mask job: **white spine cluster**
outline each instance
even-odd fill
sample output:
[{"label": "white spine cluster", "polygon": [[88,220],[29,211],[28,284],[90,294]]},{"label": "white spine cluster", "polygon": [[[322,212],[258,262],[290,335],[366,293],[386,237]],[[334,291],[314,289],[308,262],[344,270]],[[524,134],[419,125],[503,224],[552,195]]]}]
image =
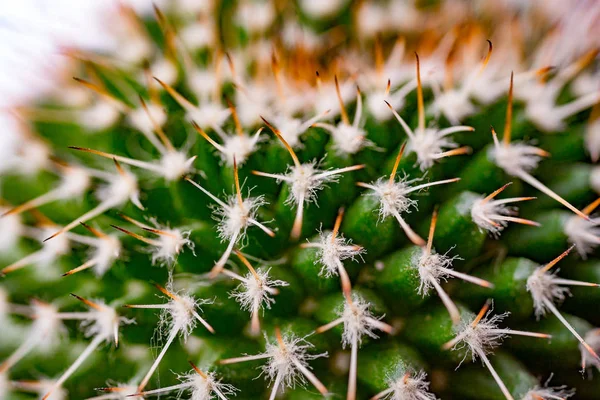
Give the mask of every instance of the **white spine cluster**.
[{"label": "white spine cluster", "polygon": [[443,279],[444,282],[453,275],[451,269],[453,261],[459,256],[450,257],[445,254],[434,253],[428,254],[424,251],[420,256],[412,261],[413,265],[417,266],[420,279],[420,284],[417,291],[421,296],[427,296],[432,288],[437,287]]},{"label": "white spine cluster", "polygon": [[535,314],[538,319],[550,312],[556,316],[560,321],[577,339],[583,348],[584,347],[592,358],[600,362],[600,358],[592,346],[585,341],[581,336],[561,314],[554,303],[562,303],[566,296],[570,296],[570,292],[567,286],[579,286],[598,287],[600,284],[572,280],[559,278],[556,273],[549,272],[551,268],[570,253],[574,245],[545,266],[537,268],[527,279],[527,290],[531,293],[534,303]]},{"label": "white spine cluster", "polygon": [[555,303],[562,303],[568,295],[570,297],[570,291],[568,287],[562,286],[559,284],[564,281],[558,277],[556,273],[549,272],[542,267],[540,267],[527,279],[527,289],[531,294],[534,302],[535,314],[538,319],[546,315],[548,311],[552,311]]},{"label": "white spine cluster", "polygon": [[266,350],[264,354],[270,359],[262,368],[263,373],[272,381],[279,381],[282,386],[293,387],[297,384],[306,385],[306,371],[309,371],[308,361],[327,356],[327,353],[317,354],[309,354],[308,351],[314,346],[303,337],[298,337],[291,334],[283,336],[281,343],[277,342],[273,343],[267,339]]},{"label": "white spine cluster", "polygon": [[157,330],[161,336],[168,336],[163,347],[148,371],[138,386],[138,393],[144,389],[171,345],[178,335],[181,335],[185,341],[199,322],[208,330],[214,334],[214,329],[199,315],[198,310],[201,305],[210,303],[213,301],[197,299],[187,293],[175,293],[172,289],[172,285],[170,282],[166,289],[156,284],[157,289],[170,299],[166,304],[134,305],[127,305],[128,308],[153,309],[160,309],[161,311]]},{"label": "white spine cluster", "polygon": [[365,335],[374,339],[379,338],[373,330],[380,330],[389,332],[391,327],[379,320],[383,317],[375,318],[370,309],[372,305],[357,295],[353,295],[351,300],[345,302],[339,318],[343,321],[344,328],[342,336],[342,343],[344,347],[356,345],[360,345],[362,341],[362,337]]},{"label": "white spine cluster", "polygon": [[342,118],[340,122],[335,126],[328,123],[317,123],[313,125],[323,128],[328,131],[332,136],[334,149],[340,154],[345,155],[355,154],[364,147],[374,145],[366,138],[367,133],[364,129],[364,121],[362,121],[363,106],[361,93],[357,87],[356,109],[352,124],[349,119],[344,107],[344,102],[340,90],[337,78],[335,80],[336,86],[336,91],[338,96]]},{"label": "white spine cluster", "polygon": [[592,253],[596,247],[600,244],[600,219],[596,218],[592,218],[588,220],[584,219],[579,216],[571,216],[566,222],[564,226],[564,231],[568,238],[569,242],[575,246],[580,256],[584,259],[586,259],[588,254]]},{"label": "white spine cluster", "polygon": [[114,308],[101,301],[92,302],[75,295],[72,295],[90,307],[89,318],[84,319],[80,325],[86,337],[92,337],[92,340],[86,348],[73,363],[48,389],[42,400],[48,400],[56,390],[59,390],[62,385],[85,361],[101,344],[112,339],[118,346],[119,334],[119,328],[121,324],[131,324],[135,321],[119,316]]},{"label": "white spine cluster", "polygon": [[309,354],[308,350],[315,346],[307,341],[305,337],[298,337],[292,333],[282,336],[280,330],[276,327],[276,342],[271,342],[265,334],[266,344],[266,351],[260,354],[251,356],[244,356],[236,358],[221,360],[219,364],[229,364],[262,359],[268,359],[268,362],[261,367],[262,371],[266,378],[273,382],[270,400],[274,400],[281,387],[293,387],[298,384],[305,385],[307,380],[311,382],[319,391],[323,395],[329,394],[326,388],[311,371],[308,361],[327,356],[327,353],[317,354]]},{"label": "white spine cluster", "polygon": [[388,103],[388,107],[392,110],[393,114],[400,123],[409,138],[407,148],[410,151],[415,153],[417,157],[417,163],[422,171],[424,171],[432,167],[434,163],[443,158],[455,155],[470,153],[470,148],[464,147],[460,147],[448,136],[454,133],[461,132],[469,132],[474,131],[474,128],[467,126],[455,126],[443,129],[431,128],[427,128],[420,126],[414,131],[410,128],[399,114]]},{"label": "white spine cluster", "polygon": [[149,251],[152,256],[152,264],[167,265],[172,266],[179,254],[187,247],[193,252],[194,248],[194,244],[189,238],[191,231],[174,228],[167,226],[162,226],[154,219],[149,219],[153,226],[137,221],[129,217],[121,215],[128,221],[141,228],[145,231],[150,232],[158,237],[155,239],[150,239],[114,225],[110,225],[118,230],[127,234],[152,246]]},{"label": "white spine cluster", "polygon": [[370,400],[437,400],[436,396],[429,392],[429,383],[426,379],[428,375],[423,371],[414,372],[402,366],[394,373],[393,377],[388,377],[387,383],[389,388],[372,397]]},{"label": "white spine cluster", "polygon": [[504,320],[510,313],[492,315],[492,309],[488,309],[482,318],[475,324],[473,324],[473,316],[469,315],[462,319],[459,325],[454,328],[457,335],[453,340],[451,350],[459,350],[466,349],[465,357],[471,356],[473,362],[478,357],[492,353],[493,349],[501,345],[502,341],[509,335],[510,329],[499,329],[498,324]]},{"label": "white spine cluster", "polygon": [[356,165],[342,168],[323,171],[316,168],[316,162],[301,164],[292,147],[282,135],[280,131],[265,120],[265,122],[282,142],[292,157],[294,164],[288,168],[287,174],[273,174],[256,171],[253,171],[254,174],[275,179],[279,182],[286,182],[291,190],[285,204],[295,204],[297,208],[295,221],[291,234],[292,239],[296,240],[300,237],[304,210],[305,205],[311,202],[316,202],[317,198],[317,192],[323,189],[329,183],[336,182],[342,173],[358,170],[364,168],[364,165]]},{"label": "white spine cluster", "polygon": [[218,379],[214,373],[206,373],[201,370],[190,362],[194,370],[182,375],[176,376],[181,382],[180,384],[147,391],[140,393],[135,393],[140,395],[140,399],[145,397],[158,396],[174,392],[177,394],[177,398],[180,398],[189,392],[191,400],[213,400],[211,399],[227,400],[227,396],[234,396],[238,390],[232,385],[223,383]]},{"label": "white spine cluster", "polygon": [[168,333],[176,331],[181,334],[184,339],[187,339],[199,322],[206,326],[206,322],[199,315],[197,310],[200,310],[200,306],[207,304],[211,304],[212,300],[197,299],[185,293],[177,293],[175,297],[170,299],[162,309],[158,326],[159,332]]},{"label": "white spine cluster", "polygon": [[493,367],[488,358],[487,355],[492,353],[492,350],[500,345],[503,339],[511,335],[516,335],[540,338],[550,338],[550,335],[532,332],[498,328],[498,323],[502,321],[509,313],[496,315],[492,315],[491,302],[487,302],[475,318],[471,319],[472,315],[462,319],[460,323],[455,329],[457,334],[455,338],[443,345],[443,349],[462,350],[466,350],[464,358],[470,355],[474,362],[478,356],[485,365],[492,375],[507,400],[515,400]]},{"label": "white spine cluster", "polygon": [[227,248],[215,265],[212,275],[214,276],[220,272],[229,258],[235,246],[245,240],[247,228],[251,226],[255,226],[259,228],[268,235],[272,237],[276,234],[268,228],[262,223],[257,220],[257,213],[259,208],[267,204],[263,196],[253,197],[243,199],[237,171],[237,164],[234,158],[234,177],[236,188],[236,195],[230,197],[224,202],[197,183],[188,178],[188,181],[207,195],[216,203],[215,218],[218,221],[217,228],[220,238],[224,241],[229,241]]},{"label": "white spine cluster", "polygon": [[545,152],[537,147],[520,142],[505,144],[501,144],[495,139],[495,147],[490,151],[490,156],[494,162],[508,174],[512,176],[519,177],[524,173],[529,173],[536,169]]},{"label": "white spine cluster", "polygon": [[507,205],[511,203],[526,200],[533,200],[533,197],[522,197],[494,200],[494,197],[506,188],[510,182],[486,197],[482,197],[474,201],[471,206],[471,217],[473,221],[481,230],[489,232],[493,236],[497,238],[503,230],[507,227],[509,222],[514,222],[528,225],[539,226],[536,222],[515,217],[518,213],[517,207]]}]

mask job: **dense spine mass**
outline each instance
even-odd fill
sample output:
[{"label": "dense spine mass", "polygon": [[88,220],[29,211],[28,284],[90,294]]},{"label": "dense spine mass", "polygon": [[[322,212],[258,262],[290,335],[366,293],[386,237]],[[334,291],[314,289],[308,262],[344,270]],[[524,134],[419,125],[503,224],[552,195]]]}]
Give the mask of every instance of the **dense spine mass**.
[{"label": "dense spine mass", "polygon": [[120,30],[118,50],[105,53],[68,49],[68,73],[74,76],[44,99],[9,109],[16,137],[0,165],[2,196],[0,214],[0,399],[147,399],[162,395],[197,400],[325,398],[409,400],[459,399],[514,400],[596,399],[600,390],[600,315],[599,219],[593,213],[600,204],[600,142],[599,5],[583,0],[572,6],[532,0],[527,6],[486,0],[472,8],[467,1],[300,1],[292,3],[269,1],[175,1],[155,4],[152,16],[121,5],[114,21]]}]

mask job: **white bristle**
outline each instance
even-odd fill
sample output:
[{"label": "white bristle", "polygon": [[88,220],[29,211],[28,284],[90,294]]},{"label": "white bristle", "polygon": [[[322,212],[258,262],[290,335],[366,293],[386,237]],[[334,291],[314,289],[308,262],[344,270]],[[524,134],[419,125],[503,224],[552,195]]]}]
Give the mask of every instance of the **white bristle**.
[{"label": "white bristle", "polygon": [[576,249],[582,258],[586,259],[588,254],[591,254],[598,245],[600,245],[600,219],[594,218],[586,220],[578,216],[571,216],[566,222],[563,229],[570,243],[576,246]]}]

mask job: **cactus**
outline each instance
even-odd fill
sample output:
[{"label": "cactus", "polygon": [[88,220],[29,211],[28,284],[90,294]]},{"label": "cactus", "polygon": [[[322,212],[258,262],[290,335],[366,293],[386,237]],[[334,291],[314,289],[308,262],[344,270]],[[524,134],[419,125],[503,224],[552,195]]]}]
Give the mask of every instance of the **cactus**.
[{"label": "cactus", "polygon": [[598,159],[600,154],[598,38],[600,7],[590,0],[573,7],[532,2],[529,8],[487,0],[467,12],[468,2],[364,2],[302,0],[292,4],[274,1],[180,1],[154,5],[153,13],[137,13],[122,4],[114,21],[122,28],[119,49],[103,54],[73,48],[67,52],[70,80],[61,80],[53,92],[10,110],[17,138],[0,164],[2,201],[0,215],[0,399],[146,399],[162,396],[200,400],[324,398],[415,400],[452,399],[508,400],[595,399],[600,391],[600,320],[598,312],[600,220],[594,215],[600,192]]}]

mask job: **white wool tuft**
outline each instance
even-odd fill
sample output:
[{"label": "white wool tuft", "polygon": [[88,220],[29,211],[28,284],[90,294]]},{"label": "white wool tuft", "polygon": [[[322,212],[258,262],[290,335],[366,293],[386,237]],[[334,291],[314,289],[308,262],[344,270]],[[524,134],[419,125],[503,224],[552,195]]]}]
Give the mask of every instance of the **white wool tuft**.
[{"label": "white wool tuft", "polygon": [[181,382],[178,397],[181,398],[185,392],[191,391],[191,395],[190,400],[211,400],[216,398],[223,399],[225,395],[235,395],[238,389],[233,386],[234,385],[221,383],[221,381],[217,379],[215,373],[207,373],[206,378],[200,375],[195,370],[188,373],[177,377]]},{"label": "white wool tuft", "polygon": [[[37,342],[40,349],[45,352],[54,349],[58,345],[61,338],[67,331],[59,315],[58,309],[54,305],[38,302],[34,302],[32,305],[32,315],[34,320],[30,328],[30,332],[26,340],[34,340]],[[38,339],[33,339],[34,337],[38,337]]]},{"label": "white wool tuft", "polygon": [[218,103],[210,102],[205,103],[193,109],[188,110],[188,115],[189,119],[197,123],[200,127],[205,128],[221,127],[230,115],[230,110]]},{"label": "white wool tuft", "polygon": [[191,231],[182,231],[178,229],[165,227],[160,229],[166,233],[159,235],[158,240],[159,245],[152,250],[152,264],[168,264],[170,265],[174,263],[177,257],[186,247],[193,251],[194,249],[194,243],[189,238]]},{"label": "white wool tuft", "polygon": [[267,1],[268,2],[243,2],[238,6],[236,18],[237,23],[251,34],[258,34],[263,33],[269,29],[273,23],[276,16],[275,10],[272,3]]},{"label": "white wool tuft", "polygon": [[195,158],[188,158],[184,152],[176,151],[169,151],[164,154],[160,160],[160,166],[164,178],[168,181],[173,181],[179,179],[192,171],[192,164]]},{"label": "white wool tuft", "polygon": [[115,332],[118,332],[118,328],[121,323],[130,324],[135,321],[119,316],[114,308],[107,305],[101,301],[94,301],[98,306],[98,308],[90,308],[90,319],[82,321],[81,326],[86,337],[91,337],[95,336],[107,341],[115,337],[114,336]]},{"label": "white wool tuft", "polygon": [[236,242],[243,239],[251,220],[256,220],[258,209],[268,203],[264,200],[264,196],[252,197],[244,199],[242,203],[243,207],[240,206],[236,196],[232,196],[228,198],[226,207],[217,206],[215,213],[216,218],[219,222],[217,228],[219,236],[222,240],[230,240],[235,236],[237,236]]},{"label": "white wool tuft", "polygon": [[379,337],[372,331],[381,329],[377,322],[383,317],[375,318],[370,310],[371,304],[367,302],[357,295],[352,295],[352,304],[345,302],[342,310],[339,316],[343,319],[344,327],[342,337],[342,343],[343,347],[350,346],[354,343],[361,344],[363,336],[368,336],[374,339]]},{"label": "white wool tuft", "polygon": [[[71,244],[68,235],[59,235],[56,237],[42,243],[42,248],[40,257],[37,260],[41,267],[49,266],[51,264],[59,257],[71,253]],[[40,242],[56,232],[56,226],[50,226],[44,228],[38,232],[38,237]]]},{"label": "white wool tuft", "polygon": [[471,100],[468,92],[461,88],[462,89],[455,89],[443,92],[437,95],[432,105],[435,112],[441,112],[453,125],[458,123],[467,117],[476,113],[477,111]]},{"label": "white wool tuft", "polygon": [[223,139],[223,150],[220,154],[221,158],[228,166],[232,166],[235,160],[239,166],[243,165],[250,155],[256,151],[258,144],[261,140],[260,134],[256,134],[252,136],[245,134],[241,135],[230,135]]},{"label": "white wool tuft", "polygon": [[390,185],[387,179],[381,178],[370,188],[374,191],[368,193],[367,195],[379,197],[380,203],[379,213],[381,221],[382,220],[390,216],[398,215],[406,212],[410,212],[411,207],[417,209],[417,201],[407,197],[410,192],[411,184],[418,180],[407,180],[407,176]]},{"label": "white wool tuft", "polygon": [[305,368],[309,369],[308,361],[327,356],[327,353],[315,354],[309,354],[308,350],[314,347],[312,344],[306,341],[305,337],[298,337],[292,334],[287,334],[283,336],[284,349],[276,342],[271,343],[265,335],[267,341],[265,355],[269,357],[269,362],[262,366],[262,371],[271,381],[275,380],[278,375],[281,375],[281,382],[288,387],[293,387],[297,384],[304,386],[306,382],[305,375],[298,369],[298,364]]},{"label": "white wool tuft", "polygon": [[434,165],[435,162],[439,159],[439,155],[449,149],[457,148],[458,146],[452,139],[448,137],[450,133],[445,130],[440,130],[433,128],[427,128],[422,132],[417,131],[414,136],[408,141],[407,150],[414,152],[417,156],[417,162],[420,167],[421,171],[425,171]]},{"label": "white wool tuft", "polygon": [[504,229],[508,225],[508,221],[496,217],[500,216],[517,216],[517,207],[507,205],[504,203],[499,201],[493,200],[484,201],[484,197],[482,195],[479,199],[474,201],[471,207],[471,218],[480,229],[489,232],[493,237],[498,237]]},{"label": "white wool tuft", "polygon": [[215,27],[213,22],[209,20],[202,20],[187,25],[182,29],[179,35],[182,41],[188,49],[194,51],[209,48],[215,45],[217,38],[215,32]]},{"label": "white wool tuft", "polygon": [[563,400],[569,398],[575,394],[575,389],[569,389],[565,386],[553,387],[542,387],[538,386],[533,389],[529,390],[521,400],[549,400],[554,399]]},{"label": "white wool tuft", "polygon": [[[202,305],[207,304],[211,304],[212,300],[197,299],[190,295],[185,293],[174,293],[177,297],[177,299],[170,298],[167,305],[160,314],[160,320],[158,326],[158,331],[162,333],[167,331],[170,332],[176,331],[180,332],[185,340],[191,333],[199,321],[195,315]],[[172,288],[169,284],[167,291],[172,292]]]},{"label": "white wool tuft", "polygon": [[[587,349],[581,344],[579,344],[579,347],[581,355],[581,364],[584,368],[588,368],[595,367],[600,371],[600,362],[597,358],[593,357]],[[587,344],[597,353],[600,352],[600,328],[596,328],[590,330],[585,334],[584,339]]]},{"label": "white wool tuft", "polygon": [[452,275],[445,270],[450,268],[454,259],[459,258],[456,256],[450,257],[445,254],[440,254],[433,252],[431,254],[427,254],[424,248],[421,255],[416,254],[411,262],[418,268],[420,279],[420,284],[418,290],[418,294],[425,296],[434,287],[432,280],[439,283],[441,280],[445,280]]},{"label": "white wool tuft", "polygon": [[77,167],[70,167],[65,170],[58,188],[57,189],[59,199],[67,199],[79,197],[85,193],[89,187],[91,182],[91,178],[90,175],[86,169]]},{"label": "white wool tuft", "polygon": [[586,220],[578,216],[571,216],[566,222],[564,226],[564,231],[568,238],[569,242],[575,245],[578,252],[583,259],[586,259],[588,254],[592,253],[596,247],[600,244],[600,219],[594,218],[590,220]]},{"label": "white wool tuft", "polygon": [[121,110],[112,103],[107,101],[99,100],[81,111],[81,113],[77,118],[78,122],[84,126],[88,130],[92,132],[99,132],[107,129],[116,124],[121,114]]},{"label": "white wool tuft", "polygon": [[[19,215],[11,214],[1,217],[0,218],[0,254],[4,254],[8,251],[12,251],[17,244],[24,230],[24,226]],[[6,207],[0,206],[0,215],[10,210]]]},{"label": "white wool tuft", "polygon": [[539,318],[545,315],[549,310],[545,302],[555,303],[556,302],[560,303],[568,296],[570,296],[570,292],[568,288],[561,286],[554,281],[558,275],[554,273],[543,271],[543,267],[539,267],[527,280],[527,289],[531,294],[533,298],[536,318]]},{"label": "white wool tuft", "polygon": [[230,297],[234,298],[240,305],[243,310],[254,312],[264,307],[270,309],[275,300],[270,295],[277,293],[276,287],[284,287],[290,284],[282,280],[272,280],[269,275],[270,269],[258,268],[256,272],[258,279],[250,272],[245,275],[244,280],[238,285],[234,291],[230,292]]},{"label": "white wool tuft", "polygon": [[469,313],[462,317],[460,322],[455,328],[457,343],[451,348],[454,350],[466,349],[465,359],[470,354],[474,362],[478,356],[490,354],[494,348],[500,346],[502,340],[508,336],[507,330],[500,330],[497,325],[510,314],[508,312],[491,316],[493,310],[490,308],[482,319],[473,327],[473,315]]},{"label": "white wool tuft", "polygon": [[507,145],[504,144],[498,145],[491,149],[489,155],[492,160],[509,175],[516,176],[520,175],[523,172],[530,172],[536,168],[542,157],[538,154],[540,150],[536,147],[520,142],[514,142]]},{"label": "white wool tuft", "polygon": [[[159,78],[163,82],[169,85],[174,85],[177,81],[178,75],[178,71],[177,67],[174,63],[169,60],[165,58],[160,58],[154,62],[150,67],[150,73],[155,77]],[[140,80],[144,81],[146,79],[145,76],[141,76]]]},{"label": "white wool tuft", "polygon": [[154,129],[153,121],[160,127],[164,126],[167,120],[167,114],[163,108],[153,103],[146,104],[147,111],[142,107],[132,110],[127,116],[129,124],[134,128],[140,131],[151,135]]},{"label": "white wool tuft", "polygon": [[367,132],[363,128],[346,124],[341,122],[332,133],[335,150],[342,154],[355,154],[363,148],[372,144],[373,143],[366,139]]},{"label": "white wool tuft", "polygon": [[123,175],[119,174],[112,174],[107,184],[100,187],[96,192],[97,198],[102,202],[118,205],[123,204],[130,200],[139,208],[143,209],[139,200],[139,194],[138,181],[136,176],[129,172],[125,171]]},{"label": "white wool tuft", "polygon": [[337,235],[333,239],[333,233],[329,232],[326,233],[320,232],[320,238],[318,248],[317,258],[314,263],[317,265],[321,265],[321,269],[318,275],[323,275],[326,277],[337,276],[339,273],[339,266],[341,262],[347,259],[355,260],[358,257],[367,252],[363,247],[352,245],[352,240],[344,238],[343,235]]},{"label": "white wool tuft", "polygon": [[212,104],[209,99],[218,90],[219,80],[217,76],[217,72],[212,69],[195,69],[187,79],[190,88],[197,97],[201,99],[207,99],[207,104]]},{"label": "white wool tuft", "polygon": [[19,146],[17,164],[17,172],[24,175],[32,175],[48,167],[51,153],[50,150],[46,144],[38,140],[26,140]]},{"label": "white wool tuft", "polygon": [[416,373],[412,371],[407,371],[406,368],[401,368],[395,373],[396,378],[388,378],[388,385],[390,392],[380,399],[397,400],[437,400],[436,396],[428,391],[430,383],[426,381],[427,375],[423,370]]},{"label": "white wool tuft", "polygon": [[316,162],[302,164],[298,167],[294,165],[290,166],[285,177],[291,182],[290,193],[285,204],[294,204],[299,205],[302,198],[305,203],[316,202],[317,198],[317,192],[327,186],[328,183],[336,183],[340,175],[334,172],[336,170],[322,171],[316,168]]},{"label": "white wool tuft", "polygon": [[120,241],[116,235],[108,235],[95,240],[95,248],[92,253],[91,258],[97,261],[92,268],[96,276],[100,277],[104,275],[120,255],[122,250]]}]

